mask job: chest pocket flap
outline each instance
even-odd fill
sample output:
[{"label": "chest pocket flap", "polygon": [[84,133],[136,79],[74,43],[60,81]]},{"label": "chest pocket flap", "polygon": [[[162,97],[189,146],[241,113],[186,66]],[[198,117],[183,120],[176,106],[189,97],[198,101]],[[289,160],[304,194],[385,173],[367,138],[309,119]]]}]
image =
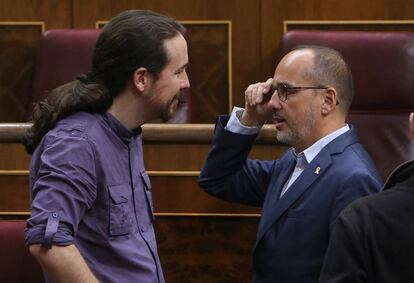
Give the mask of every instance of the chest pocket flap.
[{"label": "chest pocket flap", "polygon": [[125,235],[130,233],[132,229],[132,218],[133,212],[131,209],[131,189],[129,184],[124,184],[122,185],[118,185],[108,186],[110,198],[109,210],[110,210],[109,228],[110,236],[116,236]]}]

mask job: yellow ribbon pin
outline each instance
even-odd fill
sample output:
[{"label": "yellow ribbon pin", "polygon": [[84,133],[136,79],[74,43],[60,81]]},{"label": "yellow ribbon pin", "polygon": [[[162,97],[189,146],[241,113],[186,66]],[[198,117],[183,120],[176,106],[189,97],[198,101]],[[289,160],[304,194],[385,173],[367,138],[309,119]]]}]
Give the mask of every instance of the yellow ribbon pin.
[{"label": "yellow ribbon pin", "polygon": [[317,166],[314,172],[314,174],[320,175],[319,174],[321,169],[318,165],[318,168]]}]

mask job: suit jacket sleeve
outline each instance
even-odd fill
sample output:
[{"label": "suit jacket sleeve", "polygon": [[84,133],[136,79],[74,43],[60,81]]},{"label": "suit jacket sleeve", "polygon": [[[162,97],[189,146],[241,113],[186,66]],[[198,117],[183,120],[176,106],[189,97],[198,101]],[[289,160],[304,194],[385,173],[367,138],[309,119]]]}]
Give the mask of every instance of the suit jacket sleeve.
[{"label": "suit jacket sleeve", "polygon": [[251,160],[247,159],[249,153],[257,135],[244,135],[233,133],[224,129],[228,120],[228,116],[219,116],[216,123],[215,131],[212,143],[212,147],[201,173],[198,181],[200,186],[208,193],[218,197],[227,201],[236,202],[258,206],[262,206],[269,180],[271,171],[275,161],[267,161]]}]

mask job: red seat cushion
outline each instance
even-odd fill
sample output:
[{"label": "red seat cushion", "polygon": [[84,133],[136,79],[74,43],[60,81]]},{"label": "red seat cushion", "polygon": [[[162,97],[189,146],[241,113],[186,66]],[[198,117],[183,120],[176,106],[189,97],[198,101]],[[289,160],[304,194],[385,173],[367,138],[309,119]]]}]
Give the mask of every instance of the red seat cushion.
[{"label": "red seat cushion", "polygon": [[91,68],[94,46],[101,30],[95,29],[57,29],[46,31],[42,36],[39,47],[34,77],[32,82],[31,101],[36,102],[43,98],[47,92],[60,85],[75,79],[79,75],[88,72]]},{"label": "red seat cushion", "polygon": [[9,283],[24,283],[28,282],[33,283],[37,283],[44,282],[42,271],[40,266],[30,254],[28,249],[25,245],[24,240],[24,230],[26,226],[26,221],[22,220],[0,220],[0,282]]}]

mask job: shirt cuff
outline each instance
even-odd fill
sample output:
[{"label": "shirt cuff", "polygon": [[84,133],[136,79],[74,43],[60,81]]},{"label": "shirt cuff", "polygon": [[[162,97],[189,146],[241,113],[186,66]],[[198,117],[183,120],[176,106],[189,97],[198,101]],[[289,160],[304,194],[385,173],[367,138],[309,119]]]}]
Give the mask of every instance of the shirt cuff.
[{"label": "shirt cuff", "polygon": [[235,133],[239,134],[248,135],[252,135],[256,134],[260,132],[261,127],[249,127],[244,125],[240,122],[239,118],[244,110],[243,108],[238,107],[234,107],[231,114],[230,118],[226,126],[225,125],[225,130]]}]

